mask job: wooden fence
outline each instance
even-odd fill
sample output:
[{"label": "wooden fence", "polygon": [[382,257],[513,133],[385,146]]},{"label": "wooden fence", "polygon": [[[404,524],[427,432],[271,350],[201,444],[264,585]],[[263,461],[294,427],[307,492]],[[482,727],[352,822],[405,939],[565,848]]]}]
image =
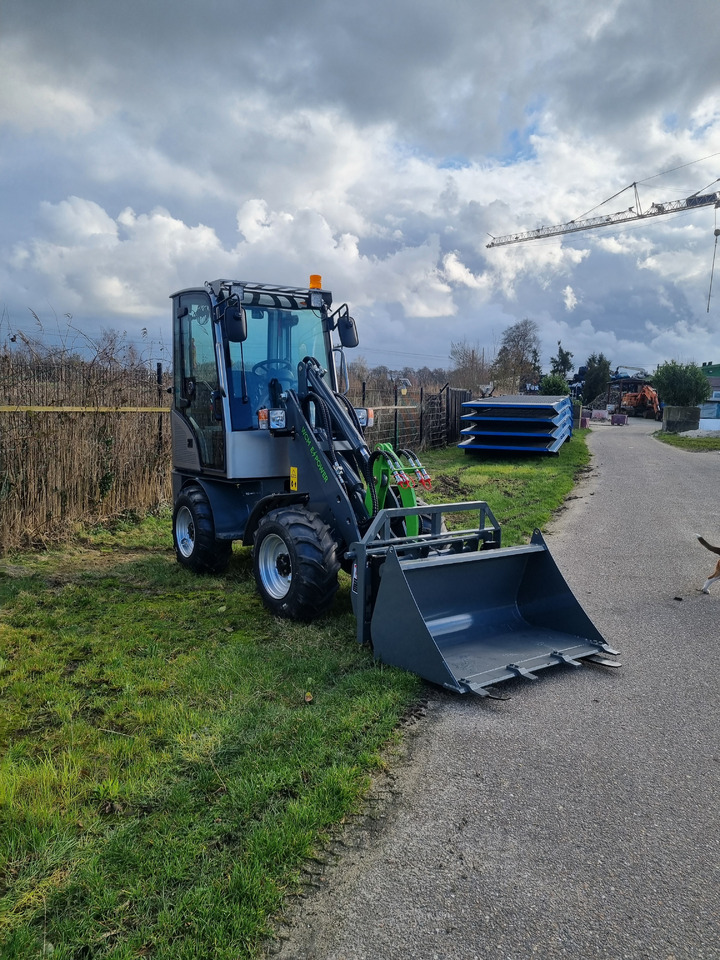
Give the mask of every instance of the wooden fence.
[{"label": "wooden fence", "polygon": [[[102,520],[130,511],[142,514],[171,500],[171,450],[168,413],[171,401],[167,388],[171,380],[159,365],[153,370],[75,359],[38,359],[20,354],[0,354],[0,519],[3,535],[0,552],[66,539],[78,523]],[[398,449],[426,450],[458,442],[460,403],[471,395],[445,386],[440,392],[393,388],[373,392],[361,383],[349,394],[353,404],[374,407],[375,424],[367,433],[367,443],[390,442]]]}]

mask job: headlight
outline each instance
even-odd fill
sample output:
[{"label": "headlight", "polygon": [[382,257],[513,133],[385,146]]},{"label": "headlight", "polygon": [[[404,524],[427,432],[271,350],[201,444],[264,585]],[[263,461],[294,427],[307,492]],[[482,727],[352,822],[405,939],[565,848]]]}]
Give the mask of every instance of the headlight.
[{"label": "headlight", "polygon": [[374,423],[374,412],[372,408],[354,408],[359,423],[362,428],[372,427]]},{"label": "headlight", "polygon": [[270,430],[284,430],[286,427],[286,411],[283,409],[269,409],[269,426]]}]

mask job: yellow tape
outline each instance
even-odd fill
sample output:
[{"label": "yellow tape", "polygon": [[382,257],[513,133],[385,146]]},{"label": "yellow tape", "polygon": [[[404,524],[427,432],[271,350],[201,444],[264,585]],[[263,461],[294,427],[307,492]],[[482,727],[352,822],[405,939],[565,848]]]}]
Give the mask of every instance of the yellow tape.
[{"label": "yellow tape", "polygon": [[166,407],[91,407],[69,406],[42,406],[0,405],[0,413],[33,412],[72,413],[139,413],[146,412],[161,413],[170,412],[170,408]]}]

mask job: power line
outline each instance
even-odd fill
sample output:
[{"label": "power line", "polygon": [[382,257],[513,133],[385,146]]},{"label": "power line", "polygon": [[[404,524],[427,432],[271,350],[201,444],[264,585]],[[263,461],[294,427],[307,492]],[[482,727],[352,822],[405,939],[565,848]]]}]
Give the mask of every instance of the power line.
[{"label": "power line", "polygon": [[420,358],[438,360],[450,360],[449,353],[443,356],[439,355],[432,355],[415,353],[408,351],[390,350],[383,348],[365,348],[361,345],[357,348],[363,353],[372,353],[379,354],[383,356],[388,355],[396,356]]}]

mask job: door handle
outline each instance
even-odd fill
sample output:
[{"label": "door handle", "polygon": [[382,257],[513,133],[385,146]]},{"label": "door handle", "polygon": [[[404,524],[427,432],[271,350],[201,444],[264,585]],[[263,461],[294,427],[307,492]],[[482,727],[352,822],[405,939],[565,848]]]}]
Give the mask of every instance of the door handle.
[{"label": "door handle", "polygon": [[222,421],[223,417],[222,410],[222,400],[224,395],[223,391],[220,390],[211,392],[211,404],[213,416],[216,421]]}]

